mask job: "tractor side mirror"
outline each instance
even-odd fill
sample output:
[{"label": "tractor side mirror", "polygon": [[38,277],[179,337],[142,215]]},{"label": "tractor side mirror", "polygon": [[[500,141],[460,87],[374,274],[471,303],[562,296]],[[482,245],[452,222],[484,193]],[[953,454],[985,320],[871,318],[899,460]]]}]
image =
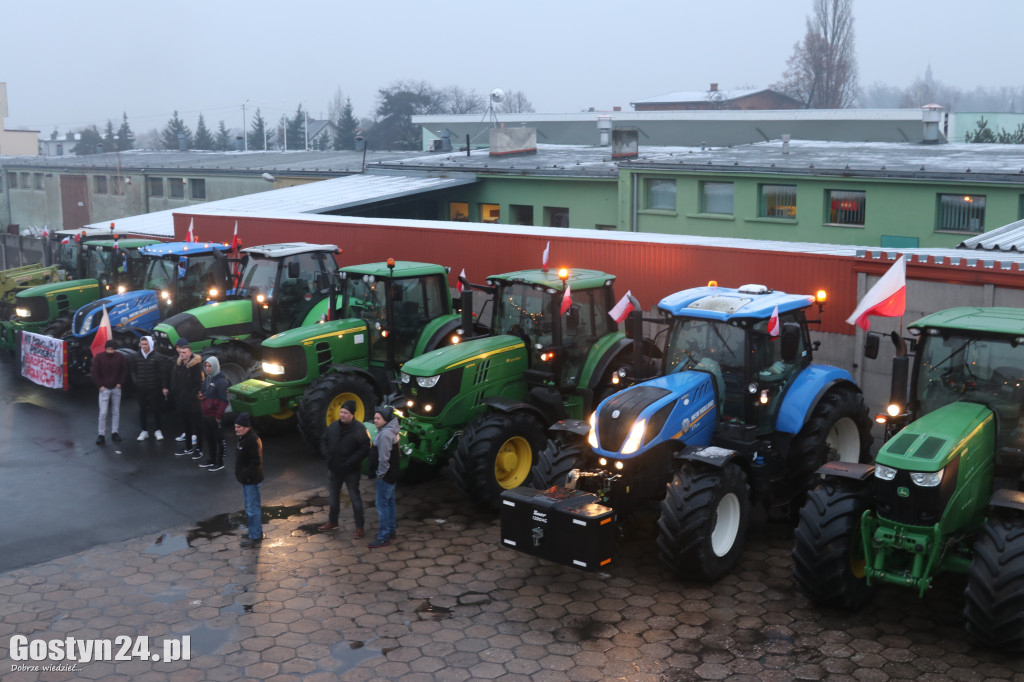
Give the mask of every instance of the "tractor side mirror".
[{"label": "tractor side mirror", "polygon": [[871,359],[877,359],[880,347],[880,335],[869,332],[865,339],[863,352],[865,357]]},{"label": "tractor side mirror", "polygon": [[795,322],[787,322],[782,325],[781,344],[781,361],[789,365],[796,361],[799,349],[799,343],[802,330],[800,324]]},{"label": "tractor side mirror", "polygon": [[296,261],[292,261],[287,264],[287,275],[289,279],[296,279],[300,278],[301,274],[301,264]]}]

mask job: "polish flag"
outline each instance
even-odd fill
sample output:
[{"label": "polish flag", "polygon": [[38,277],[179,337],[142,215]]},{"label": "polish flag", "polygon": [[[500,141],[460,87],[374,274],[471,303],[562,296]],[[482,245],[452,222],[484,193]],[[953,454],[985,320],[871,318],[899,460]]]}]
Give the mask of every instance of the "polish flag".
[{"label": "polish flag", "polygon": [[570,285],[567,282],[560,308],[560,315],[565,315],[567,311],[568,311],[572,304],[571,289]]},{"label": "polish flag", "polygon": [[199,241],[195,237],[193,228],[194,226],[194,218],[190,222],[190,223],[185,242],[195,242]]},{"label": "polish flag", "polygon": [[898,317],[904,315],[906,306],[906,263],[904,255],[900,257],[880,279],[870,288],[846,322],[858,326],[867,332],[870,328],[869,316]]},{"label": "polish flag", "polygon": [[778,307],[777,304],[774,308],[772,313],[768,322],[767,330],[770,337],[778,337],[780,332],[779,329],[779,314]]},{"label": "polish flag", "polygon": [[631,291],[627,291],[625,295],[620,300],[608,313],[612,319],[618,323],[622,323],[630,313],[636,310],[631,297]]},{"label": "polish flag", "polygon": [[544,272],[548,272],[549,260],[549,256],[550,242],[548,241],[542,255],[542,269]]},{"label": "polish flag", "polygon": [[105,345],[108,340],[112,339],[112,331],[108,314],[104,304],[102,319],[100,324],[96,331],[95,337],[90,346],[93,358],[104,351]]},{"label": "polish flag", "polygon": [[464,267],[461,271],[456,283],[456,287],[457,291],[461,294],[464,290],[464,286],[462,281],[466,276]]},{"label": "polish flag", "polygon": [[49,237],[49,233],[47,225],[46,227],[45,225],[42,233],[42,237],[43,239],[47,239]]},{"label": "polish flag", "polygon": [[232,239],[231,248],[237,253],[241,245],[241,241],[238,235],[238,223],[236,219],[234,226],[233,238]]}]

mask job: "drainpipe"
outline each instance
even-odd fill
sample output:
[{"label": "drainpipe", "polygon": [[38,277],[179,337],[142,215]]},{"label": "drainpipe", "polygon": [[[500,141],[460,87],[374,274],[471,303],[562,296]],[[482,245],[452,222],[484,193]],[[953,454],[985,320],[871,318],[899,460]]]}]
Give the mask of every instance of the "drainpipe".
[{"label": "drainpipe", "polygon": [[636,173],[631,173],[631,220],[630,231],[634,232],[638,232],[638,179]]}]

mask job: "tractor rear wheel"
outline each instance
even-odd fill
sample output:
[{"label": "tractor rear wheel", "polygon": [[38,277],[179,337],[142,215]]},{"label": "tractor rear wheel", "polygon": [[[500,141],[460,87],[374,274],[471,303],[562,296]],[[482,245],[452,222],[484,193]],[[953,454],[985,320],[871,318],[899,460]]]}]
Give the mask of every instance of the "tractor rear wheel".
[{"label": "tractor rear wheel", "polygon": [[981,535],[974,545],[972,562],[968,574],[964,613],[968,633],[982,646],[1011,653],[1024,652],[1024,519],[1009,514],[996,512],[983,526]]},{"label": "tractor rear wheel", "polygon": [[61,316],[52,321],[43,327],[40,333],[43,335],[55,338],[62,339],[71,332],[71,318]]},{"label": "tractor rear wheel", "polygon": [[860,519],[872,501],[868,486],[825,480],[808,493],[806,502],[800,512],[792,555],[794,563],[793,575],[799,589],[815,603],[828,607],[855,610],[861,608],[870,598],[872,591],[865,578],[865,560],[860,533]]},{"label": "tractor rear wheel", "polygon": [[320,441],[327,427],[336,420],[343,404],[350,399],[356,403],[355,421],[364,422],[372,419],[377,397],[376,391],[367,379],[357,374],[341,372],[332,372],[317,379],[305,391],[300,403],[297,417],[299,430],[309,445],[314,448],[319,448]]},{"label": "tractor rear wheel", "polygon": [[558,438],[552,439],[548,438],[544,448],[539,452],[536,465],[532,468],[531,477],[531,485],[539,489],[546,489],[556,486],[564,486],[568,475],[572,469],[576,468],[581,460],[584,443],[582,439]]},{"label": "tractor rear wheel", "polygon": [[543,447],[545,441],[543,425],[533,416],[525,412],[489,412],[474,419],[465,429],[460,437],[457,450],[452,460],[452,469],[457,487],[473,502],[494,510],[499,509],[501,492],[527,484],[536,455]]},{"label": "tractor rear wheel", "polygon": [[711,581],[719,579],[735,566],[742,551],[750,515],[750,492],[744,472],[736,464],[728,464],[720,469],[684,462],[674,476],[661,503],[661,513],[658,524],[659,560],[680,577]]}]

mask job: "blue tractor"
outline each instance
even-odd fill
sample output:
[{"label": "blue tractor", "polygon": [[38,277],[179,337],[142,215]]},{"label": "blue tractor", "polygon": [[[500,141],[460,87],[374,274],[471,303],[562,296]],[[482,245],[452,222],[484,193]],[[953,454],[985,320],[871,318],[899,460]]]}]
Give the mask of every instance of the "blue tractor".
[{"label": "blue tractor", "polygon": [[772,291],[761,284],[735,288],[709,286],[684,290],[664,298],[657,307],[666,325],[660,375],[604,398],[588,421],[559,422],[533,469],[532,486],[502,493],[502,544],[532,555],[593,571],[610,563],[626,519],[658,514],[657,543],[660,559],[679,577],[713,581],[730,571],[739,559],[754,504],[776,515],[793,515],[805,498],[818,467],[828,461],[868,462],[871,421],[862,393],[845,369],[813,363],[811,338],[805,313],[817,297]]}]

